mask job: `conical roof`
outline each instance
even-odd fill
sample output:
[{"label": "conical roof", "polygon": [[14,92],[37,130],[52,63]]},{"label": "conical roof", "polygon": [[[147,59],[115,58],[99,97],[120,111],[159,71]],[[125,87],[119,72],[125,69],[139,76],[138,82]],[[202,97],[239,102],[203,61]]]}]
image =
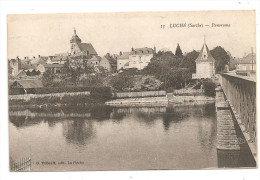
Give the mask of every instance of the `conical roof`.
[{"label": "conical roof", "polygon": [[200,61],[215,62],[215,60],[212,56],[206,44],[207,43],[204,43],[201,50],[199,55],[195,61],[198,62]]}]

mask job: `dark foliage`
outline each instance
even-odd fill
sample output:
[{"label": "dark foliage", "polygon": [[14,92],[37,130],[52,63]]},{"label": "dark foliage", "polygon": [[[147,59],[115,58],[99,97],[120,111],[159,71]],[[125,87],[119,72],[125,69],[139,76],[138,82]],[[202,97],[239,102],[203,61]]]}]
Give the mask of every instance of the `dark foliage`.
[{"label": "dark foliage", "polygon": [[141,73],[148,75],[153,75],[158,79],[163,82],[163,89],[167,90],[168,89],[178,89],[180,88],[189,81],[191,80],[191,72],[189,68],[182,68],[181,66],[182,58],[180,58],[176,56],[171,52],[161,52],[159,51],[152,59],[148,66],[143,69]]},{"label": "dark foliage", "polygon": [[176,56],[179,57],[183,57],[183,54],[179,44],[178,42],[177,47],[175,53]]},{"label": "dark foliage", "polygon": [[184,68],[188,68],[189,69],[191,73],[195,73],[196,71],[196,64],[195,60],[196,60],[199,54],[200,53],[194,50],[193,51],[186,54],[183,58],[180,66]]},{"label": "dark foliage", "polygon": [[214,97],[215,96],[215,92],[216,84],[210,79],[206,79],[208,80],[204,80],[202,83],[205,93],[206,96]]},{"label": "dark foliage", "polygon": [[220,46],[215,47],[213,50],[210,51],[213,57],[216,61],[215,63],[216,73],[223,72],[225,68],[225,65],[229,64],[230,60],[230,57],[225,50],[225,49]]},{"label": "dark foliage", "polygon": [[53,86],[55,75],[49,68],[47,71],[43,73],[42,82],[45,87],[48,87]]}]

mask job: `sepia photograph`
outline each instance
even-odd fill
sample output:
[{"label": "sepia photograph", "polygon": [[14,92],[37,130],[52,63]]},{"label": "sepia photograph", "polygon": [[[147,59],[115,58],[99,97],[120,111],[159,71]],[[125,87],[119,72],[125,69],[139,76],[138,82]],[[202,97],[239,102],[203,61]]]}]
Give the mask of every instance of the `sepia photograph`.
[{"label": "sepia photograph", "polygon": [[8,105],[9,161],[9,172],[102,171],[165,170],[234,169],[254,169],[258,168],[256,76],[256,10],[228,10],[212,11],[177,11],[70,13],[36,14],[7,14]]}]

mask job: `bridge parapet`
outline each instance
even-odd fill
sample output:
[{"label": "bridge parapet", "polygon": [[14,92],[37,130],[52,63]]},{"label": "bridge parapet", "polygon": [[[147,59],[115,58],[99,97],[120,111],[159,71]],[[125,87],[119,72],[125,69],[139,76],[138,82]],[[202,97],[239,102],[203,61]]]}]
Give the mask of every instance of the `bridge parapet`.
[{"label": "bridge parapet", "polygon": [[256,81],[250,78],[240,76],[233,74],[226,73],[219,76],[219,80],[220,84],[231,107],[240,127],[245,137],[252,152],[255,157],[257,156],[257,142],[256,109]]}]

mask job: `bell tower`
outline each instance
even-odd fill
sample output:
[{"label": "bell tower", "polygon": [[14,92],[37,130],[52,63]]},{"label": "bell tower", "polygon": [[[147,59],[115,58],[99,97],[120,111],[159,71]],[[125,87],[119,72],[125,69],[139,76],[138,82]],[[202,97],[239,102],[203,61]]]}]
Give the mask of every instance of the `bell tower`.
[{"label": "bell tower", "polygon": [[82,42],[81,41],[81,40],[78,36],[76,32],[76,30],[74,27],[74,33],[70,41],[71,47],[71,54],[73,54],[77,53],[77,45]]}]

